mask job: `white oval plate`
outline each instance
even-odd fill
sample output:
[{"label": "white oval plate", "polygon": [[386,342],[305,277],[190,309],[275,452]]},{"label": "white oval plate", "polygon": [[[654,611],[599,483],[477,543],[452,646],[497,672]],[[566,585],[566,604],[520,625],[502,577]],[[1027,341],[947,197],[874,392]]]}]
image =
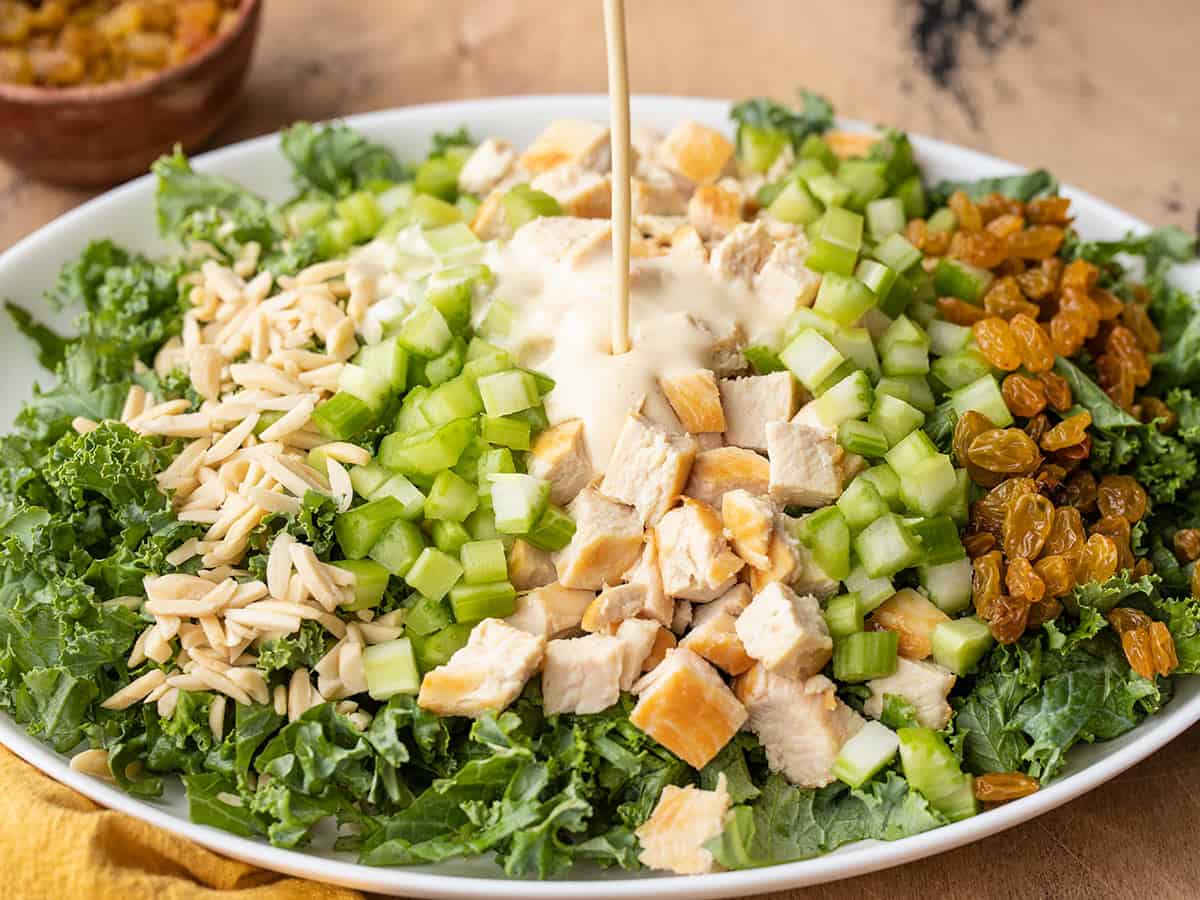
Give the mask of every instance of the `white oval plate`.
[{"label": "white oval plate", "polygon": [[[98,802],[243,861],[298,876],[380,893],[433,898],[631,898],[647,896],[701,898],[729,897],[800,887],[855,876],[943,852],[1006,829],[1065,803],[1135,765],[1200,719],[1200,678],[1183,679],[1167,708],[1118,740],[1074,749],[1064,775],[1039,793],[959,823],[895,842],[861,842],[820,858],[754,870],[688,877],[667,877],[579,867],[571,881],[536,882],[502,879],[498,867],[483,859],[424,867],[376,868],[355,864],[352,856],[319,849],[289,851],[189,822],[182,788],[174,781],[161,801],[145,802],[68,767],[67,759],[31,737],[5,716],[0,716],[0,742],[43,771]],[[91,239],[105,237],[149,253],[163,249],[153,230],[153,179],[144,177],[91,201],[39,230],[0,256],[0,298],[12,298],[48,317],[39,300],[63,262],[75,256]],[[497,135],[521,145],[530,141],[551,119],[569,117],[607,120],[607,99],[601,96],[552,95],[493,99],[412,107],[351,117],[347,122],[411,160],[424,156],[431,134],[466,125],[474,136]],[[196,167],[233,178],[279,201],[289,196],[288,169],[273,135],[199,156]],[[912,138],[928,178],[973,178],[1019,172],[1019,167],[979,153],[926,138]],[[687,117],[729,131],[728,104],[723,101],[647,96],[633,99],[633,121],[665,129]],[[0,351],[8,362],[0,408],[0,421],[11,421],[36,378],[46,380],[24,339],[11,328],[0,329]],[[1090,238],[1114,238],[1149,226],[1085,193],[1067,188],[1081,233]],[[1192,266],[1179,281],[1192,290],[1200,288],[1200,266]],[[68,326],[70,314],[50,317]]]}]

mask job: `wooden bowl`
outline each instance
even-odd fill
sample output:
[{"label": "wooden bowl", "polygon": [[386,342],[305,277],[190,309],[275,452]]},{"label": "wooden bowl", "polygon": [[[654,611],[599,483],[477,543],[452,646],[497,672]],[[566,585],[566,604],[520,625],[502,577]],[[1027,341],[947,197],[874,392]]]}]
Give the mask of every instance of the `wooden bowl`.
[{"label": "wooden bowl", "polygon": [[188,151],[202,144],[230,115],[241,93],[258,30],[261,0],[243,0],[236,23],[197,55],[176,66],[139,81],[63,88],[0,84],[0,157],[17,169],[46,181],[82,186],[108,186],[145,172],[156,158],[179,144]]}]

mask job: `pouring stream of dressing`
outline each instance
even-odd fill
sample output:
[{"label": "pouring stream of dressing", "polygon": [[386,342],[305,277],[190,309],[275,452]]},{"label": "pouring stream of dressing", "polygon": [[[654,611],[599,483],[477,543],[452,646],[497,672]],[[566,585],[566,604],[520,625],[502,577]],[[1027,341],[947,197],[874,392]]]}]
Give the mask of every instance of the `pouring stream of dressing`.
[{"label": "pouring stream of dressing", "polygon": [[631,226],[631,165],[629,88],[624,0],[604,0],[604,10],[610,104],[611,133],[610,140],[612,167],[611,177],[612,191],[611,203],[613,230],[613,281],[611,297],[611,353],[619,355],[629,351],[629,277]]}]

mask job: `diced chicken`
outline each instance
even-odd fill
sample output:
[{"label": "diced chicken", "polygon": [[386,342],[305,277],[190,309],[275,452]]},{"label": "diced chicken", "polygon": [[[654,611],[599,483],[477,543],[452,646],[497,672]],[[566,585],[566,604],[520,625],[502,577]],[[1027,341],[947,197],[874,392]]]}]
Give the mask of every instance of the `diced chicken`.
[{"label": "diced chicken", "polygon": [[823,787],[833,781],[833,764],[844,743],[863,726],[863,718],[837,698],[834,683],[820,674],[801,681],[769,672],[763,665],[757,665],[736,680],[736,696],[744,703],[749,715],[749,728],[764,746],[770,770],[782,773],[792,783],[805,788]]},{"label": "diced chicken", "polygon": [[937,625],[950,621],[950,617],[923,595],[914,589],[907,588],[898,591],[880,605],[869,617],[868,624],[874,629],[883,629],[897,632],[899,639],[898,651],[900,655],[914,660],[927,658],[932,652],[932,634]]},{"label": "diced chicken", "polygon": [[639,124],[634,126],[631,130],[631,147],[638,157],[638,166],[654,159],[663,136],[656,130],[648,126]]},{"label": "diced chicken", "polygon": [[740,192],[732,191],[716,184],[705,184],[698,187],[689,200],[687,208],[688,219],[703,239],[707,241],[719,240],[727,236],[743,223],[742,212],[743,200]]},{"label": "diced chicken", "polygon": [[532,173],[540,173],[558,166],[571,164],[597,172],[607,172],[611,166],[611,157],[608,128],[598,123],[580,120],[565,119],[552,122],[533,142],[520,157],[520,165]]},{"label": "diced chicken", "polygon": [[799,569],[799,552],[802,548],[794,538],[784,533],[777,521],[769,540],[766,567],[751,567],[749,581],[752,591],[755,595],[771,583],[793,584]]},{"label": "diced chicken", "polygon": [[748,670],[756,662],[747,654],[735,627],[736,620],[751,602],[750,588],[743,584],[738,584],[720,598],[710,603],[700,605],[695,612],[691,629],[681,641],[680,646],[689,649],[731,675],[737,675]]},{"label": "diced chicken", "polygon": [[645,238],[668,246],[681,227],[687,226],[686,218],[678,215],[639,213],[635,212],[633,224],[637,231]]},{"label": "diced chicken", "polygon": [[581,637],[548,641],[546,645],[542,676],[542,688],[545,715],[564,713],[586,714],[600,712],[618,702],[623,662],[623,643],[615,636],[592,634]]},{"label": "diced chicken", "polygon": [[671,237],[670,246],[670,253],[673,259],[685,260],[698,264],[705,264],[708,259],[708,250],[701,237],[694,227],[689,224],[680,227]]},{"label": "diced chicken", "polygon": [[550,553],[537,548],[525,541],[518,538],[514,541],[508,557],[508,572],[509,580],[517,591],[526,591],[553,583],[557,576],[553,559]]},{"label": "diced chicken", "polygon": [[687,199],[674,177],[666,170],[656,166],[638,167],[638,174],[631,179],[631,209],[635,216],[646,214],[669,216],[681,216],[687,211]]},{"label": "diced chicken", "polygon": [[611,499],[589,487],[580,492],[567,508],[577,527],[569,545],[553,556],[559,582],[569,588],[598,590],[608,583],[616,583],[637,561],[643,546],[643,531],[641,519],[634,508]]},{"label": "diced chicken", "polygon": [[666,514],[655,529],[659,547],[663,589],[672,597],[704,602],[716,599],[731,587],[744,563],[729,549],[719,516],[711,506],[690,498],[684,498],[682,505]]},{"label": "diced chicken", "polygon": [[785,538],[795,556],[796,562],[795,569],[789,583],[796,592],[811,594],[819,598],[825,598],[837,593],[839,582],[829,577],[816,561],[810,550],[790,536]]},{"label": "diced chicken", "polygon": [[501,711],[514,701],[542,661],[546,644],[544,638],[512,626],[499,619],[485,619],[473,628],[466,645],[455,652],[447,663],[428,672],[423,678],[418,698],[418,706],[443,716],[453,715],[475,717],[485,713]]},{"label": "diced chicken", "polygon": [[645,533],[645,543],[638,561],[623,577],[623,581],[644,591],[642,600],[643,608],[643,615],[667,626],[671,624],[674,613],[674,601],[664,592],[659,562],[659,554],[657,537],[652,529]]},{"label": "diced chicken", "polygon": [[838,499],[850,474],[846,452],[829,432],[800,423],[775,421],[766,424],[767,450],[770,466],[770,496],[782,504],[814,508],[827,505]]},{"label": "diced chicken", "polygon": [[612,231],[611,222],[601,219],[593,219],[565,216],[544,216],[532,220],[519,228],[513,236],[511,248],[534,265],[546,260],[562,261],[574,266],[580,266],[597,254],[610,252]]},{"label": "diced chicken", "polygon": [[675,635],[680,636],[684,634],[690,626],[693,620],[693,605],[690,601],[684,600],[675,600],[670,627],[670,629]]},{"label": "diced chicken", "polygon": [[635,832],[643,848],[638,860],[648,867],[683,875],[713,872],[718,868],[711,852],[703,847],[707,841],[721,834],[732,801],[726,787],[725,774],[720,773],[715,791],[703,790],[691,785],[681,788],[674,785],[665,786],[651,815]]},{"label": "diced chicken", "polygon": [[628,619],[621,622],[614,635],[621,644],[622,661],[620,680],[621,691],[629,691],[642,672],[646,660],[650,656],[662,627],[656,622],[646,619]]},{"label": "diced chicken", "polygon": [[724,494],[722,499],[721,514],[725,531],[736,554],[754,568],[765,569],[770,568],[769,551],[770,541],[774,531],[776,512],[772,503],[764,497],[754,495],[743,489],[738,489]]},{"label": "diced chicken", "polygon": [[534,177],[530,183],[532,189],[545,192],[557,200],[567,215],[585,218],[611,218],[611,181],[607,175],[572,164],[555,167]]},{"label": "diced chicken", "polygon": [[717,180],[726,170],[734,157],[734,148],[731,142],[719,132],[691,121],[685,121],[676,126],[658,147],[655,153],[660,161],[674,172],[696,184],[708,184]]},{"label": "diced chicken", "polygon": [[768,257],[755,276],[753,282],[756,299],[781,316],[789,314],[798,308],[811,306],[820,283],[819,276],[806,267],[804,262],[808,249],[808,241],[802,237],[795,237],[775,244]]},{"label": "diced chicken", "polygon": [[710,265],[717,277],[725,281],[743,280],[749,283],[764,265],[771,251],[773,242],[766,226],[760,219],[750,223],[735,224],[713,250]]},{"label": "diced chicken", "polygon": [[559,423],[540,432],[532,445],[528,466],[528,473],[551,483],[551,502],[564,506],[571,502],[592,480],[594,473],[584,434],[584,423],[578,419],[571,419]]},{"label": "diced chicken", "polygon": [[470,223],[471,230],[482,240],[495,240],[509,237],[511,233],[506,217],[502,200],[506,192],[503,188],[494,188],[485,196]]},{"label": "diced chicken", "polygon": [[542,636],[548,640],[566,635],[580,627],[585,612],[596,596],[590,591],[569,589],[555,582],[518,596],[516,611],[505,619],[508,624],[533,634]]},{"label": "diced chicken", "polygon": [[486,195],[499,186],[514,168],[516,161],[516,153],[511,144],[504,140],[496,138],[487,138],[477,146],[460,171],[458,181],[459,190],[481,196]]},{"label": "diced chicken", "polygon": [[726,444],[763,452],[767,452],[766,425],[772,422],[788,422],[796,412],[799,402],[797,382],[789,372],[774,372],[769,374],[722,380],[719,386],[726,422],[725,438]]},{"label": "diced chicken", "polygon": [[679,372],[660,378],[660,386],[684,428],[694,434],[724,432],[725,420],[716,378],[712,371],[704,369]]},{"label": "diced chicken", "polygon": [[[697,458],[701,453],[711,450],[720,448],[724,446],[724,439],[722,433],[714,432],[708,432],[695,435],[698,449]],[[695,461],[693,464],[693,473],[695,466]],[[691,480],[689,476],[689,485]]]},{"label": "diced chicken", "polygon": [[689,435],[673,434],[655,425],[636,412],[627,416],[599,487],[601,493],[636,508],[644,524],[653,525],[659,521],[680,495],[687,480],[696,453],[695,440]]},{"label": "diced chicken", "polygon": [[684,493],[688,496],[706,503],[718,509],[722,508],[724,496],[730,491],[744,490],[754,495],[765,495],[769,488],[769,463],[766,458],[752,450],[734,446],[725,446],[697,453]]},{"label": "diced chicken", "polygon": [[688,649],[677,648],[669,651],[663,661],[633,686],[639,699],[630,716],[631,722],[695,768],[703,768],[728,742],[746,721],[746,711],[713,667]]},{"label": "diced chicken", "polygon": [[587,632],[612,633],[622,621],[640,616],[646,608],[647,590],[646,585],[629,583],[607,587],[589,603],[582,617],[581,626]]},{"label": "diced chicken", "polygon": [[665,627],[659,626],[650,653],[642,663],[642,672],[649,672],[662,662],[669,651],[677,646],[677,641],[675,635]]},{"label": "diced chicken", "polygon": [[713,336],[713,342],[709,350],[709,366],[718,378],[724,378],[744,372],[749,368],[743,352],[747,342],[745,331],[740,324],[735,324],[720,335],[713,332],[711,326],[704,326]]},{"label": "diced chicken", "polygon": [[833,642],[816,598],[810,595],[799,596],[785,585],[775,582],[763,588],[736,620],[735,629],[748,655],[761,662],[768,671],[790,678],[804,679],[821,671],[832,656]]},{"label": "diced chicken", "polygon": [[892,675],[867,682],[872,694],[864,703],[863,712],[875,719],[881,718],[886,695],[896,695],[904,698],[915,708],[918,725],[939,731],[948,724],[952,716],[952,710],[946,699],[956,680],[956,676],[947,669],[935,663],[899,657],[897,663],[897,669]]}]

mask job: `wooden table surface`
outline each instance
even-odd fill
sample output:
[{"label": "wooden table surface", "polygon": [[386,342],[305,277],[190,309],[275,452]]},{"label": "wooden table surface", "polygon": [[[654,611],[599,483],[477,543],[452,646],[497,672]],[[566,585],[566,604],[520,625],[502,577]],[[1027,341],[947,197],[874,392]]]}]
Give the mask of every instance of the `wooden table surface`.
[{"label": "wooden table surface", "polygon": [[[628,4],[632,90],[736,98],[759,93],[787,98],[798,84],[823,92],[844,115],[889,123],[1055,171],[1059,176],[1155,223],[1196,227],[1200,195],[1200,107],[1193,78],[1200,19],[1194,0],[863,0],[835,3],[800,0],[635,0]],[[244,103],[214,143],[225,143],[268,132],[297,119],[315,120],[405,104],[503,94],[605,90],[603,31],[599,0],[267,0],[263,32]],[[774,900],[859,900],[863,898],[1195,898],[1200,892],[1200,857],[1190,845],[1200,828],[1199,727],[1111,783],[1036,821],[942,856],[843,883],[772,896]],[[0,250],[91,195],[22,179],[0,165]]]}]

